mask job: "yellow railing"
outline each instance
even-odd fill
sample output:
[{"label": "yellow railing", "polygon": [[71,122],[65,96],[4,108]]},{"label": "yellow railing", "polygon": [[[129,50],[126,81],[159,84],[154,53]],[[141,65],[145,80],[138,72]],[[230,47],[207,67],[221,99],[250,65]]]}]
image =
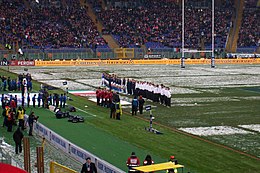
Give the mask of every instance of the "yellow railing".
[{"label": "yellow railing", "polygon": [[118,48],[114,49],[114,51],[115,57],[119,59],[124,58],[133,59],[135,55],[134,53],[134,49],[132,48]]},{"label": "yellow railing", "polygon": [[236,13],[237,17],[236,22],[236,26],[234,26],[235,28],[233,31],[234,36],[232,42],[233,40],[233,44],[231,46],[231,52],[236,52],[238,39],[239,35],[240,27],[241,29],[243,15],[244,7],[244,0],[243,0],[239,1],[239,2],[236,7],[237,7]]},{"label": "yellow railing", "polygon": [[50,164],[50,173],[77,173],[77,171],[71,169],[66,167],[67,166],[64,166],[53,161],[51,161]]}]

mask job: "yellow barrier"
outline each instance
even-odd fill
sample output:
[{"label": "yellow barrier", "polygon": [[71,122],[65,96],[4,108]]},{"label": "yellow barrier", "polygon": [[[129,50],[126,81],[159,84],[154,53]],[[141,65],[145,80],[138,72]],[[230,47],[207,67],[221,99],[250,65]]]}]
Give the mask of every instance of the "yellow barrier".
[{"label": "yellow barrier", "polygon": [[53,61],[35,61],[35,66],[91,66],[100,65],[100,60],[68,60],[64,61],[57,60]]},{"label": "yellow barrier", "polygon": [[[140,60],[126,60],[120,59],[118,60],[72,60],[56,61],[58,60],[52,61],[35,61],[35,66],[94,66],[107,65],[134,64],[144,65],[165,64],[172,64],[179,65],[180,63],[180,59],[168,59]],[[253,58],[244,59],[240,58],[242,59],[215,59],[215,63],[218,64],[260,64],[260,58],[257,59]],[[212,60],[208,59],[185,59],[185,64],[210,64]]]},{"label": "yellow barrier", "polygon": [[77,171],[71,169],[64,166],[53,161],[51,161],[50,164],[50,173],[77,173]]},{"label": "yellow barrier", "polygon": [[123,58],[127,58],[130,59],[134,58],[135,55],[134,50],[133,48],[115,48],[114,51],[115,57],[119,59]]}]

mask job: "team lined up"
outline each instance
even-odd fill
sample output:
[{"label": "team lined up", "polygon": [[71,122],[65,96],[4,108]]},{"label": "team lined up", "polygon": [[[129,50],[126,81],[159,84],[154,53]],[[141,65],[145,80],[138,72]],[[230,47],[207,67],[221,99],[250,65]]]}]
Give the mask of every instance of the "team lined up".
[{"label": "team lined up", "polygon": [[156,84],[149,82],[143,81],[139,81],[131,79],[121,78],[114,74],[111,75],[107,73],[103,73],[102,76],[102,86],[104,86],[111,90],[121,93],[137,96],[142,96],[142,97],[158,103],[163,104],[169,107],[171,106],[171,92],[170,88],[165,86],[162,84]]}]

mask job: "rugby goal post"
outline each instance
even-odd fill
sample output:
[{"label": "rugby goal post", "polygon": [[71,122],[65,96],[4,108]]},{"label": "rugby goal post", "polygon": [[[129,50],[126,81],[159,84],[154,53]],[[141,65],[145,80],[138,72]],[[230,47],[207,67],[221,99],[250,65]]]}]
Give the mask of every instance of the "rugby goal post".
[{"label": "rugby goal post", "polygon": [[211,50],[200,50],[202,51],[196,50],[186,50],[185,47],[185,1],[187,0],[182,0],[182,51],[181,64],[181,68],[185,68],[185,53],[188,52],[197,53],[201,52],[208,53],[206,52],[211,52],[211,68],[215,68],[215,63],[214,46],[214,41],[215,43],[214,36],[214,7],[215,9],[214,2],[215,4],[214,0],[212,0],[212,22],[211,35],[212,39]]}]

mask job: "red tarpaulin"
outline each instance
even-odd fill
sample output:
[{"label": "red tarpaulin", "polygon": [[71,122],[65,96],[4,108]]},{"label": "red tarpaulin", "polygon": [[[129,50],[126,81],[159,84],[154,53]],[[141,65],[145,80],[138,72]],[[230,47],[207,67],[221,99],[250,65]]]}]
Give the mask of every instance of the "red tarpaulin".
[{"label": "red tarpaulin", "polygon": [[8,164],[0,163],[0,173],[28,173],[26,171],[21,169]]}]

